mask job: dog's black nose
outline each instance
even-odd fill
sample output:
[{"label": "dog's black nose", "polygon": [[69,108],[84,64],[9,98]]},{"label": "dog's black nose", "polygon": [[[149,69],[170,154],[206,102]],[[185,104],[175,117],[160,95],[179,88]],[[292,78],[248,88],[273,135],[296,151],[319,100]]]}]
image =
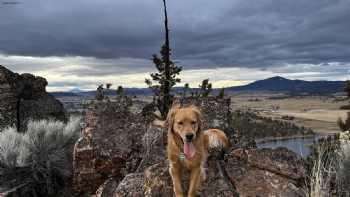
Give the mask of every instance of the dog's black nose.
[{"label": "dog's black nose", "polygon": [[192,133],[187,133],[189,134],[185,134],[187,135],[185,136],[187,141],[189,142],[192,141],[192,140],[194,136]]}]

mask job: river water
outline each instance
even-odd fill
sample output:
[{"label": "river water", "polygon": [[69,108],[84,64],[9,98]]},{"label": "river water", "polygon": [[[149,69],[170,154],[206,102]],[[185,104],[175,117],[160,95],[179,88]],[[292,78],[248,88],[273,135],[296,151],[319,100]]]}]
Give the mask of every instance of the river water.
[{"label": "river water", "polygon": [[279,147],[283,147],[287,148],[292,151],[300,155],[305,158],[306,157],[310,154],[310,145],[311,145],[317,141],[318,139],[326,137],[327,136],[323,136],[317,135],[313,137],[301,138],[296,138],[280,140],[276,140],[259,143],[257,143],[257,147],[260,148],[271,148],[273,149]]}]

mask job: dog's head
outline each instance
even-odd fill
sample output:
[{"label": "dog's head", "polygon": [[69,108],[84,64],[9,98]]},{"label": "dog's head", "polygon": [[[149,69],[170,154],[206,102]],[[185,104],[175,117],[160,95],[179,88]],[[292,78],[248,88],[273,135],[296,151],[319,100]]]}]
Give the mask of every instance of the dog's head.
[{"label": "dog's head", "polygon": [[192,105],[188,107],[184,107],[182,108],[178,105],[174,105],[171,109],[168,114],[165,122],[165,126],[168,127],[169,131],[174,133],[181,137],[181,138],[184,143],[188,142],[189,143],[195,140],[201,130],[201,113],[199,109],[195,106]]},{"label": "dog's head", "polygon": [[180,105],[174,105],[170,110],[165,121],[157,120],[153,121],[153,125],[158,126],[165,128],[168,128],[168,133],[179,137],[183,143],[183,152],[187,159],[191,159],[195,156],[196,148],[193,142],[197,139],[199,134],[200,134],[201,130],[202,119],[200,110],[196,106],[182,107],[181,109]]}]

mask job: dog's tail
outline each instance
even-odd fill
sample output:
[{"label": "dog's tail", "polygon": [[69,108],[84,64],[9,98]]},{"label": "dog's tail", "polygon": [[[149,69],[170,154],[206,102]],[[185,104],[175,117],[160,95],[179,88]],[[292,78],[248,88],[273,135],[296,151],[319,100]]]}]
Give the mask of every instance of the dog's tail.
[{"label": "dog's tail", "polygon": [[208,146],[207,145],[208,149],[216,148],[227,149],[230,145],[230,144],[229,140],[224,132],[218,129],[209,129],[204,131],[204,136]]}]

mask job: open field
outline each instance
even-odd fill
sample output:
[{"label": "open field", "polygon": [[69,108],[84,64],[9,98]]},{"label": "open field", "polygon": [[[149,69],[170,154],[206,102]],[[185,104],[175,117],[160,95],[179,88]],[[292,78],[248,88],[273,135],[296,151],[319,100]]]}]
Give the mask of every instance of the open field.
[{"label": "open field", "polygon": [[291,116],[295,118],[291,121],[298,125],[312,128],[316,133],[325,134],[335,133],[339,132],[336,122],[339,117],[344,119],[346,116],[347,110],[339,110],[339,107],[348,103],[348,101],[339,101],[332,97],[322,96],[311,96],[295,97],[283,98],[283,94],[255,93],[232,95],[232,105],[234,109],[252,110],[257,112],[261,115],[274,118],[275,119],[281,119],[282,116]]}]

